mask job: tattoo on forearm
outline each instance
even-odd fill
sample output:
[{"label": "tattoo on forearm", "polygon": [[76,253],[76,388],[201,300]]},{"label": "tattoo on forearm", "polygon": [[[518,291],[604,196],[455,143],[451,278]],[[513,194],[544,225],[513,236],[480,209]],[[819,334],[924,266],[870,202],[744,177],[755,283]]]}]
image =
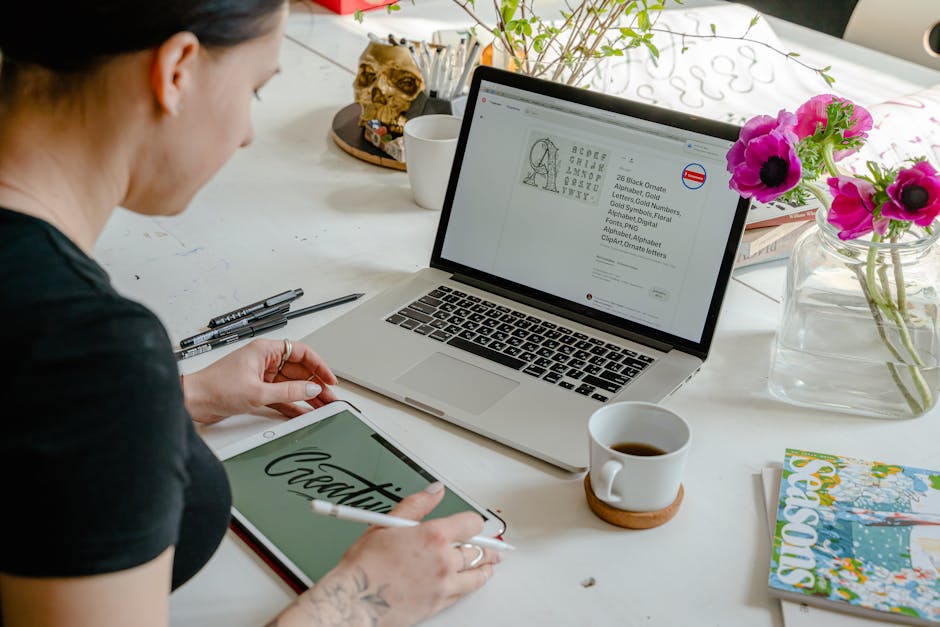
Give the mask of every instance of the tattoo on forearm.
[{"label": "tattoo on forearm", "polygon": [[[336,581],[331,580],[319,583],[298,598],[297,603],[312,620],[317,627],[326,627],[356,625],[378,625],[379,620],[391,607],[383,595],[387,585],[373,588],[366,573],[360,567],[348,578],[341,578]],[[276,621],[272,625],[276,627]]]}]

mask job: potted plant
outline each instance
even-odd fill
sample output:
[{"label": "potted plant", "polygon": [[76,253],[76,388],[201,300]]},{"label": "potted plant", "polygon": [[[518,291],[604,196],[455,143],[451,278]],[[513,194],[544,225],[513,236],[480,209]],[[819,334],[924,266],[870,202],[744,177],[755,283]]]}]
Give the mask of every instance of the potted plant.
[{"label": "potted plant", "polygon": [[[567,3],[563,9],[545,16],[535,10],[535,0],[496,0],[486,7],[494,12],[491,19],[480,11],[475,0],[451,0],[469,17],[475,31],[492,34],[493,46],[509,59],[509,63],[500,64],[535,77],[581,86],[602,60],[627,55],[634,49],[644,49],[655,59],[660,55],[655,40],[657,33],[678,34],[656,26],[664,10],[682,6],[682,0],[583,0]],[[738,35],[720,34],[715,24],[710,24],[708,34],[678,33],[683,41],[683,53],[687,48],[684,44],[687,39],[738,40],[769,48],[817,74],[828,84],[834,83],[828,68],[813,67],[801,61],[798,53],[781,51],[766,43],[749,37],[750,31],[759,22],[759,15],[754,15],[745,31]],[[385,6],[390,13],[402,9],[398,0]],[[356,12],[356,19],[362,21],[362,12]]]}]

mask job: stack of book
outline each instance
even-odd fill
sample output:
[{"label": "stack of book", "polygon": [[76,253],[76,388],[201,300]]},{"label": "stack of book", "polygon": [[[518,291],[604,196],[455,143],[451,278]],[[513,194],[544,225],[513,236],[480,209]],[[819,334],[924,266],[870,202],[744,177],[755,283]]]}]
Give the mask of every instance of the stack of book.
[{"label": "stack of book", "polygon": [[815,199],[808,205],[794,205],[778,201],[766,203],[753,202],[749,211],[747,222],[735,262],[735,267],[739,268],[788,257],[798,239],[813,223],[817,209],[821,206]]},{"label": "stack of book", "polygon": [[785,627],[872,627],[888,622],[925,626],[940,626],[940,470],[930,470],[890,463],[861,460],[843,456],[787,449],[782,467],[767,467],[761,472],[772,547],[768,576],[768,593],[780,598]]}]

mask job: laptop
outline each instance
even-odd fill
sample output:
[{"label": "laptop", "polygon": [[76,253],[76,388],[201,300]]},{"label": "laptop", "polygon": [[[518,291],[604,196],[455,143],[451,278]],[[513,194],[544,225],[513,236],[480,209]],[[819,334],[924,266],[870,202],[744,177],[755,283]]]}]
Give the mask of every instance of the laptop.
[{"label": "laptop", "polygon": [[725,155],[738,136],[740,127],[482,66],[474,73],[430,264],[304,338],[341,377],[569,471],[582,471],[589,465],[586,426],[591,413],[606,404],[626,400],[660,402],[691,377],[707,358],[749,203],[730,189]]}]

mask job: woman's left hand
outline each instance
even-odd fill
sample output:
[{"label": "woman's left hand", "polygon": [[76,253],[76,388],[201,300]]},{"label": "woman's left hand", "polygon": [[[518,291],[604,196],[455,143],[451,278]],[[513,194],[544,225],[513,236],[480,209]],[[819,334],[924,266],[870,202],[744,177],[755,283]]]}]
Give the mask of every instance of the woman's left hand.
[{"label": "woman's left hand", "polygon": [[[202,423],[213,423],[232,415],[257,412],[263,407],[271,407],[290,419],[335,400],[336,396],[328,386],[336,384],[336,378],[320,357],[307,345],[286,340],[257,339],[197,372],[185,375],[183,382],[184,401],[193,419]],[[294,404],[304,400],[310,407]]]}]

